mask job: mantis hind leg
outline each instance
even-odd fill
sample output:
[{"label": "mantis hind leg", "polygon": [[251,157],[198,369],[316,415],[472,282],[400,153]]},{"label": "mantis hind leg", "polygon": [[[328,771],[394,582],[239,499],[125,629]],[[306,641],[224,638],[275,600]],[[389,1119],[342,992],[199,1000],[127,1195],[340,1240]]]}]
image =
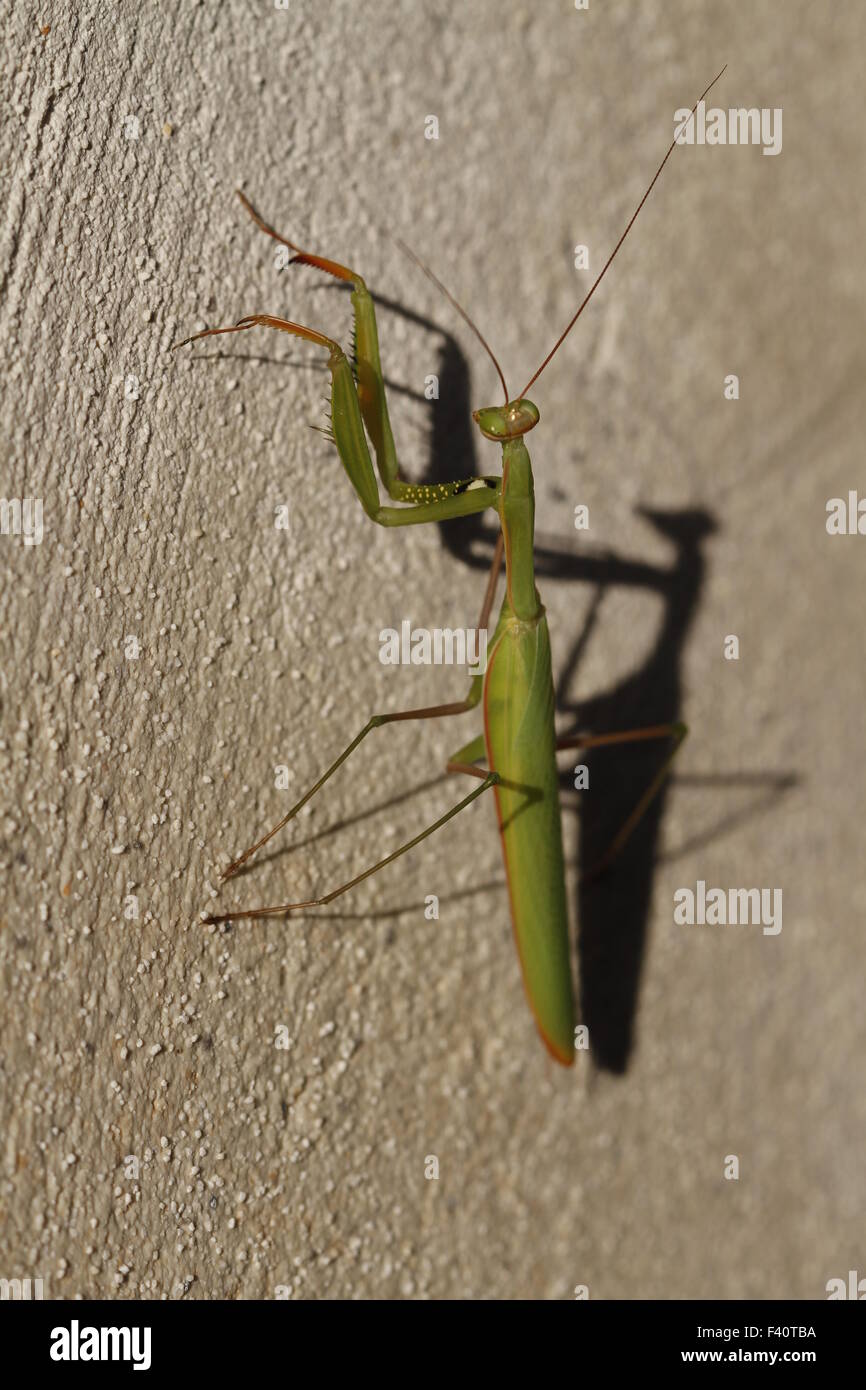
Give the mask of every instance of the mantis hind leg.
[{"label": "mantis hind leg", "polygon": [[[425,720],[462,714],[475,706],[480,698],[480,678],[476,678],[465,700],[448,704],[382,714],[374,714],[317,781],[311,786],[274,827],[229,865],[221,875],[222,882],[232,877],[267,843],[296,816],[307,803],[326,783],[374,729],[393,722],[415,720]],[[476,683],[479,688],[476,695]]]},{"label": "mantis hind leg", "polygon": [[486,758],[486,748],[484,735],[480,734],[452,755],[446,763],[446,773],[462,773],[483,778],[487,775],[487,769],[482,769],[476,765],[479,761]]},{"label": "mantis hind leg", "polygon": [[[424,720],[459,715],[477,706],[483,694],[483,676],[477,676],[472,679],[467,697],[461,701],[388,714],[375,714],[320,778],[269,832],[229,865],[221,876],[224,881],[235,874],[257,851],[294,818],[306,803],[340,767],[373,728],[392,722],[411,720]],[[487,629],[503,558],[503,538],[500,532],[495,549],[477,625],[478,629]],[[467,764],[471,764],[484,754],[483,737],[467,746],[463,760]],[[451,767],[452,759],[447,770],[467,771],[466,767]],[[480,752],[471,752],[476,744],[480,744]],[[472,775],[478,774],[478,769],[472,769]]]},{"label": "mantis hind leg", "polygon": [[207,923],[212,924],[243,918],[257,918],[278,915],[294,910],[324,906],[403,855],[443,826],[479,797],[489,788],[499,782],[498,773],[491,772],[483,776],[482,785],[476,788],[436,821],[383,859],[328,893],[317,898],[304,901],[230,912],[205,918]]},{"label": "mantis hind leg", "polygon": [[[474,765],[486,757],[486,743],[484,735],[480,734],[460,749],[449,758],[446,765],[446,773],[461,773],[481,777],[486,776],[486,771]],[[498,579],[502,564],[504,548],[504,539],[501,529],[496,544],[477,626],[479,630],[488,628]],[[476,677],[470,691],[474,703],[478,703],[483,692],[483,677]]]},{"label": "mantis hind leg", "polygon": [[[205,920],[209,925],[241,918],[255,918],[281,914],[294,909],[325,905],[405,853],[440,828],[489,788],[500,781],[497,773],[484,771],[471,765],[472,758],[483,755],[483,737],[480,752],[476,754],[472,751],[478,743],[477,739],[467,746],[468,764],[462,766],[449,762],[448,771],[460,771],[481,778],[482,784],[435,822],[389,855],[349,881],[322,897],[301,902],[208,915]],[[406,711],[374,715],[325,772],[278,823],[264,836],[228,866],[221,876],[223,881],[233,876],[253,855],[288,823],[349,757],[372,729],[393,722],[409,720],[424,720],[461,714],[478,704],[481,694],[481,677],[473,679],[469,694],[464,701]]]},{"label": "mantis hind leg", "polygon": [[568,735],[557,739],[557,749],[574,748],[588,748],[668,738],[674,742],[671,751],[600,859],[580,876],[586,882],[598,877],[606,870],[622,850],[660,790],[669,773],[674,759],[688,733],[688,727],[683,723],[673,723],[598,735]]}]

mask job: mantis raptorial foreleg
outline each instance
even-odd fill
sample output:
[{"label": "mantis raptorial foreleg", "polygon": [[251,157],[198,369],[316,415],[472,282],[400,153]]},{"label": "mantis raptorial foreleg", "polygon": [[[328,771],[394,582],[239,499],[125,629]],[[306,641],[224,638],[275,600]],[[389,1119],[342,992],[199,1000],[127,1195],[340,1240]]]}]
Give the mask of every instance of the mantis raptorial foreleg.
[{"label": "mantis raptorial foreleg", "polygon": [[613,861],[623,848],[660,790],[670,771],[671,765],[689,730],[684,723],[672,723],[597,735],[566,735],[556,740],[557,751],[568,748],[591,748],[667,738],[674,740],[671,751],[605,852],[592,868],[583,872],[581,878],[585,882],[599,876]]},{"label": "mantis raptorial foreleg", "polygon": [[[351,284],[354,319],[353,359],[351,363],[337,342],[318,331],[276,316],[264,314],[245,316],[234,325],[205,330],[175,345],[180,347],[201,338],[263,326],[299,336],[328,349],[331,378],[331,429],[323,431],[335,444],[347,474],[369,518],[384,526],[399,526],[443,521],[474,514],[497,504],[502,490],[500,477],[475,477],[432,485],[417,485],[401,480],[387,407],[373,300],[361,276],[337,262],[308,253],[274,231],[259,218],[243,195],[238,195],[260,228],[295,252],[294,261],[312,265]],[[364,431],[365,426],[373,445],[380,477],[391,499],[408,505],[397,507],[382,506]]]}]

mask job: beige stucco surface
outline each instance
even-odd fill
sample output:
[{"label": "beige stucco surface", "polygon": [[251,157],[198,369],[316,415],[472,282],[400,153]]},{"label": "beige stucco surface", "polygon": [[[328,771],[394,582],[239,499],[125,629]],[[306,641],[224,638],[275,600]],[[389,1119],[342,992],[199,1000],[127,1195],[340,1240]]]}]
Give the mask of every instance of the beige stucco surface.
[{"label": "beige stucco surface", "polygon": [[[866,537],[826,535],[825,502],[864,484],[864,163],[859,81],[866,21],[859,3],[554,3],[207,3],[99,5],[12,6],[4,21],[0,495],[44,499],[43,543],[0,536],[2,687],[0,1277],[42,1277],[49,1297],[571,1297],[581,1283],[593,1297],[822,1297],[827,1279],[864,1267],[864,730]],[[539,531],[549,552],[645,567],[646,583],[603,583],[596,619],[566,684],[577,708],[639,676],[664,624],[664,597],[650,580],[675,564],[674,546],[637,508],[711,515],[698,546],[704,571],[676,661],[680,713],[692,729],[664,806],[626,1062],[619,1072],[581,1052],[571,1073],[546,1058],[522,996],[492,806],[483,800],[390,869],[314,917],[203,927],[201,909],[306,898],[352,875],[443,812],[464,788],[438,777],[446,755],[476,731],[475,719],[379,730],[256,869],[213,895],[220,867],[277,819],[373,712],[461,697],[462,672],[380,664],[382,627],[474,624],[484,573],[447,548],[436,527],[387,532],[368,524],[324,438],[322,357],[306,345],[263,331],[169,353],[176,338],[257,310],[281,313],[348,338],[348,301],[310,269],[281,270],[233,195],[238,185],[296,241],[356,266],[386,301],[379,327],[398,446],[410,477],[428,468],[432,418],[460,423],[459,350],[471,365],[466,404],[497,400],[495,377],[466,328],[384,233],[403,235],[480,321],[515,388],[540,362],[591,278],[572,263],[579,242],[600,268],[672,135],[674,109],[689,104],[725,61],[718,105],[784,109],[783,152],[701,146],[677,150],[603,287],[533,394],[543,416],[532,442]],[[673,893],[695,884],[783,890],[783,930],[675,926]],[[601,589],[589,568],[541,579],[560,674]],[[572,810],[564,821],[573,899],[577,838]],[[605,797],[605,761],[596,755],[588,797]],[[442,376],[438,406],[423,398],[428,375]],[[479,442],[478,466],[496,470],[496,450]],[[590,531],[574,531],[576,505],[589,506]],[[739,376],[739,400],[723,398],[727,374]]]}]

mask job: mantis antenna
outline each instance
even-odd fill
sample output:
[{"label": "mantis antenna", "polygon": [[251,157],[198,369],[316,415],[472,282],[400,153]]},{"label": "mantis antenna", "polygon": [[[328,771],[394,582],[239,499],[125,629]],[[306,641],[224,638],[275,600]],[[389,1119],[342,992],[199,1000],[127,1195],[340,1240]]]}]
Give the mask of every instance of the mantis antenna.
[{"label": "mantis antenna", "polygon": [[505,396],[505,404],[509,402],[508,388],[500,364],[480,330],[460,304],[433,272],[420,258],[398,235],[391,233],[394,240],[400,248],[421,270],[449,301],[470,328],[489,356],[498,374]]},{"label": "mantis antenna", "polygon": [[[610,266],[653,188],[677,143],[676,137],[669,148],[633,214],[599,274],[568,324],[541,365],[527,383],[520,394],[523,398],[544,370],[574,326]],[[694,115],[698,105],[721,77],[726,69],[727,63],[720,71],[698,99],[692,108],[689,119]]]}]

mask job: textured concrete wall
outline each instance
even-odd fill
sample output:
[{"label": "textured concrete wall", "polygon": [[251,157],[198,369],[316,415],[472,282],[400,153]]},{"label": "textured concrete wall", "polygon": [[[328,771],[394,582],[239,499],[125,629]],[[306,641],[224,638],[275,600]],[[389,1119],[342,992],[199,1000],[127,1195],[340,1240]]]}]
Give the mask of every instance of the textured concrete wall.
[{"label": "textured concrete wall", "polygon": [[[43,543],[2,536],[3,1083],[0,1276],[43,1276],[47,1295],[206,1297],[466,1296],[617,1297],[821,1297],[828,1278],[862,1267],[864,859],[862,853],[865,538],[827,536],[825,501],[863,483],[864,146],[857,98],[865,25],[861,4],[753,3],[449,3],[100,5],[68,4],[13,7],[2,94],[2,496],[43,498]],[[483,801],[392,868],[317,915],[224,929],[202,926],[201,908],[301,899],[352,875],[442,812],[464,788],[438,777],[446,754],[476,731],[475,719],[380,731],[257,866],[213,897],[220,866],[273,823],[373,711],[460,697],[462,672],[381,666],[377,635],[384,626],[473,624],[480,603],[490,527],[381,531],[367,523],[326,441],[306,427],[323,421],[321,353],[265,331],[168,353],[177,337],[262,309],[348,335],[348,300],[310,269],[282,271],[233,195],[237,185],[297,241],[357,266],[386,301],[379,324],[398,445],[410,477],[497,467],[496,452],[466,441],[465,408],[498,399],[493,372],[452,310],[382,232],[405,236],[489,332],[514,390],[542,359],[591,277],[572,265],[577,242],[600,267],[670,138],[674,116],[727,60],[718,105],[784,108],[783,153],[740,147],[679,149],[573,338],[533,392],[544,418],[533,438],[541,569],[564,705],[598,727],[682,715],[692,730],[665,802],[613,887],[577,894],[575,860],[615,824],[623,765],[596,755],[589,792],[567,798],[566,853],[584,923],[576,962],[596,1053],[567,1074],[545,1056],[521,994],[492,807]],[[784,890],[784,930],[675,926],[672,895],[697,883]],[[441,375],[439,404],[423,399],[427,374]],[[740,636],[740,661],[723,659],[725,635]],[[739,375],[740,400],[723,399],[725,374]],[[575,505],[590,507],[590,531],[574,531]],[[439,921],[424,920],[428,894],[440,895]]]}]

